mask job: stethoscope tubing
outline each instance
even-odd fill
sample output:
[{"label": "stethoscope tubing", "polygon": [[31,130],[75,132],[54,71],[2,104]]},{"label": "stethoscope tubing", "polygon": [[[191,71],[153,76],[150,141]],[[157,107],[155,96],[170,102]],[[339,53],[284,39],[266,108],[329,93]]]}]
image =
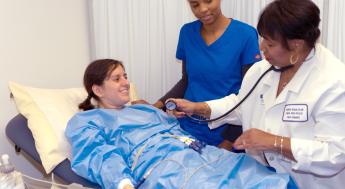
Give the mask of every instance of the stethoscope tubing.
[{"label": "stethoscope tubing", "polygon": [[250,90],[240,102],[239,102],[232,108],[222,115],[218,117],[211,119],[199,119],[192,116],[187,115],[187,117],[191,119],[194,122],[200,123],[204,123],[213,122],[219,120],[223,118],[231,113],[243,103],[251,94],[257,86],[258,84],[267,73],[273,70],[274,71],[278,72],[282,72],[292,67],[293,67],[293,65],[289,65],[281,68],[276,68],[273,66],[272,66],[263,73],[256,82]]}]

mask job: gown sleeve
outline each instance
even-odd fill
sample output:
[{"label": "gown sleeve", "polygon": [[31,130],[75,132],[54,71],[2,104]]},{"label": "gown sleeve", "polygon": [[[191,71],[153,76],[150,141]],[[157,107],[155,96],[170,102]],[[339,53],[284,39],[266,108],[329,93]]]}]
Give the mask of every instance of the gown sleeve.
[{"label": "gown sleeve", "polygon": [[[76,115],[69,122],[66,129],[65,134],[69,141],[72,147],[72,152],[73,158],[71,162],[72,169],[81,176],[99,184],[104,188],[118,188],[119,184],[129,180],[135,184],[131,171],[126,160],[126,153],[120,148],[110,143],[109,137],[105,132],[104,128],[100,120],[86,118],[87,116]],[[94,120],[92,121],[86,121],[88,120]]]},{"label": "gown sleeve", "polygon": [[[230,96],[226,96],[220,99],[213,100],[209,101],[206,101],[211,110],[211,113],[210,118],[212,119],[220,116],[227,112],[229,110],[233,108],[239,101],[238,95],[232,94],[228,95]],[[237,109],[231,113],[224,118],[216,121],[210,122],[208,125],[209,128],[212,129],[218,128],[220,126],[227,123],[236,125],[240,125],[242,124],[240,111]]]}]

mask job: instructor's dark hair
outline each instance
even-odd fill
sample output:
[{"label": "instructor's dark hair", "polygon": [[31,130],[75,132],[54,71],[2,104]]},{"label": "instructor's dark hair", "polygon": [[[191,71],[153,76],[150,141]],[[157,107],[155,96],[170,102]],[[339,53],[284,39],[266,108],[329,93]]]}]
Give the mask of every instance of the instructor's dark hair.
[{"label": "instructor's dark hair", "polygon": [[305,41],[308,46],[312,48],[315,47],[315,44],[320,35],[319,25],[320,19],[320,11],[318,7],[310,0],[275,0],[266,7],[260,15],[259,20],[257,27],[258,33],[263,37],[269,37],[275,40],[281,41],[281,42],[286,49],[290,49],[288,45],[287,40],[296,39],[301,39]]},{"label": "instructor's dark hair", "polygon": [[92,97],[93,98],[97,101],[99,101],[99,97],[93,93],[92,88],[93,85],[102,85],[103,83],[118,66],[120,66],[124,69],[123,65],[120,61],[111,59],[98,59],[100,60],[96,60],[89,64],[85,71],[83,81],[85,90],[86,90],[88,95],[86,99],[81,103],[79,105],[79,109],[84,110],[84,111],[94,109],[95,107],[91,102]]}]

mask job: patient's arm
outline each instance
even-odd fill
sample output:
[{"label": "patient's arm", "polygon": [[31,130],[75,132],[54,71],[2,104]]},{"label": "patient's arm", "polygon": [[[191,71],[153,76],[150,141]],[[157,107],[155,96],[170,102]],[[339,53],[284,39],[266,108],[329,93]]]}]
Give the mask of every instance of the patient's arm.
[{"label": "patient's arm", "polygon": [[[131,184],[135,182],[132,177],[132,173],[127,163],[124,159],[126,154],[120,149],[113,145],[109,144],[108,136],[106,134],[103,127],[99,123],[99,118],[95,117],[94,118],[86,117],[80,116],[74,116],[69,122],[65,132],[72,146],[72,150],[73,158],[71,162],[72,169],[78,174],[92,181],[100,184],[104,188],[118,188],[119,183],[123,180],[129,179]],[[95,122],[89,122],[86,120],[95,120]],[[94,123],[98,121],[98,124]]]},{"label": "patient's arm", "polygon": [[136,189],[131,185],[126,185],[125,184],[124,189]]},{"label": "patient's arm", "polygon": [[128,179],[125,179],[121,181],[117,188],[120,189],[135,189],[133,185]]}]

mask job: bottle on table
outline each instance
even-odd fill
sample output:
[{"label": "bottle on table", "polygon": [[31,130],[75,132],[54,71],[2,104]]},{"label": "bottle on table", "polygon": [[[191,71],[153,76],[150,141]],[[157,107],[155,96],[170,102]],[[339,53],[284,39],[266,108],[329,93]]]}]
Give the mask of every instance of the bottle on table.
[{"label": "bottle on table", "polygon": [[0,167],[0,189],[25,189],[25,186],[22,177],[21,173],[15,170],[14,166],[10,163],[9,158],[10,157],[6,154],[4,154],[1,156]]}]

